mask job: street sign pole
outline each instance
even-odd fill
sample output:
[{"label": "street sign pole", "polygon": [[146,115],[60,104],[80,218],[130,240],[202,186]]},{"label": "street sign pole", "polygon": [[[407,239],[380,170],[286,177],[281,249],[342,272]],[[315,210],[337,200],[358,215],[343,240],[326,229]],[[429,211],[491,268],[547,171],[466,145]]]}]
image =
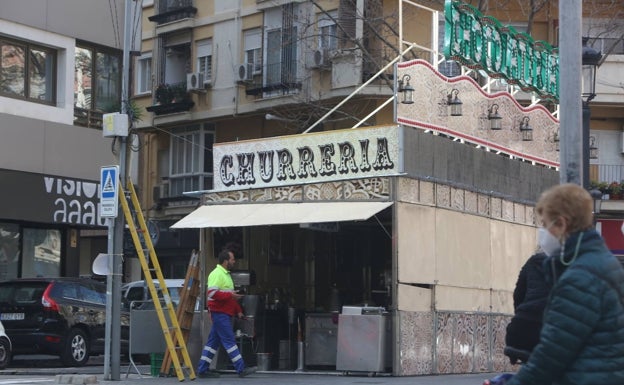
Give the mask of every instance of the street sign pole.
[{"label": "street sign pole", "polygon": [[110,379],[110,359],[111,355],[112,323],[111,321],[113,305],[112,288],[113,286],[111,273],[113,270],[113,260],[112,256],[114,251],[114,226],[115,219],[118,215],[118,205],[119,199],[118,195],[119,187],[119,166],[108,166],[101,168],[100,179],[100,210],[99,214],[101,218],[107,218],[108,222],[108,242],[107,247],[108,259],[106,299],[105,348],[104,373],[104,379]]}]

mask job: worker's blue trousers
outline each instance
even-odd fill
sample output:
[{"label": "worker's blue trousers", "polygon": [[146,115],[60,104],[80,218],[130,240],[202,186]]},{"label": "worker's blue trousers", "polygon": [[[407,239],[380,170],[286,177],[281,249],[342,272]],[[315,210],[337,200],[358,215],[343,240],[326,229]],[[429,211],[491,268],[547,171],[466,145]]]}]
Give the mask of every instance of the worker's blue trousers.
[{"label": "worker's blue trousers", "polygon": [[223,346],[235,368],[238,373],[242,372],[245,366],[244,361],[236,343],[233,331],[231,316],[224,313],[215,312],[211,312],[212,326],[207,342],[203,349],[199,364],[197,369],[198,373],[204,373],[208,371],[217,351],[219,344]]}]

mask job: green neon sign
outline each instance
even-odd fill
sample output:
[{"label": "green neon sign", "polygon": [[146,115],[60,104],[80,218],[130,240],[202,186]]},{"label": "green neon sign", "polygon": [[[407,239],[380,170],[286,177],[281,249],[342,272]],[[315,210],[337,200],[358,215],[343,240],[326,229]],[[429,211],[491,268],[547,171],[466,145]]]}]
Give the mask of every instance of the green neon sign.
[{"label": "green neon sign", "polygon": [[492,17],[483,15],[473,6],[454,0],[446,0],[445,9],[445,41],[444,52],[447,59],[455,60],[468,67],[485,71],[492,77],[504,78],[508,83],[519,85],[523,91],[532,91],[538,93],[541,98],[559,100],[559,66],[558,49],[543,41],[535,41],[529,34],[517,32],[513,27],[501,25],[499,21]]}]

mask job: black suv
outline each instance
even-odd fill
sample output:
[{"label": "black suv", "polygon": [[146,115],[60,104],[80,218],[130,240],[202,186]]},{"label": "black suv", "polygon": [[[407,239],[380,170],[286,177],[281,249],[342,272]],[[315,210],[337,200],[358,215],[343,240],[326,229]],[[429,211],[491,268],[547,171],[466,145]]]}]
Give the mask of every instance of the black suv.
[{"label": "black suv", "polygon": [[[86,364],[90,356],[104,354],[105,344],[106,301],[106,284],[87,278],[25,278],[0,282],[0,318],[7,334],[13,343],[13,354],[39,354],[58,355],[65,366],[82,366]],[[121,310],[121,351],[128,353],[129,315],[127,311]],[[122,310],[127,307],[122,303]]]}]

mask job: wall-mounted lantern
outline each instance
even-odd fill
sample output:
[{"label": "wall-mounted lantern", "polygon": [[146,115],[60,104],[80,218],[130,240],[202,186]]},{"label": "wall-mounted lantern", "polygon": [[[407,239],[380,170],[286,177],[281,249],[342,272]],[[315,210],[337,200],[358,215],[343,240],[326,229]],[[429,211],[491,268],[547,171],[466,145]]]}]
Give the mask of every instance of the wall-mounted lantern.
[{"label": "wall-mounted lantern", "polygon": [[398,91],[403,93],[402,99],[401,103],[406,104],[414,104],[413,95],[414,89],[409,82],[411,79],[410,75],[406,74],[398,81]]},{"label": "wall-mounted lantern", "polygon": [[502,117],[498,112],[499,107],[498,104],[494,104],[488,108],[488,119],[490,123],[490,129],[493,130],[501,130],[502,128]]},{"label": "wall-mounted lantern", "polygon": [[458,97],[458,93],[459,93],[458,89],[452,89],[450,93],[447,96],[447,103],[449,107],[451,117],[452,116],[462,116],[462,104],[463,104],[459,98]]},{"label": "wall-mounted lantern", "polygon": [[529,124],[530,119],[528,116],[524,116],[520,124],[519,129],[521,133],[522,139],[524,141],[532,141],[533,139],[533,130],[531,126]]}]

